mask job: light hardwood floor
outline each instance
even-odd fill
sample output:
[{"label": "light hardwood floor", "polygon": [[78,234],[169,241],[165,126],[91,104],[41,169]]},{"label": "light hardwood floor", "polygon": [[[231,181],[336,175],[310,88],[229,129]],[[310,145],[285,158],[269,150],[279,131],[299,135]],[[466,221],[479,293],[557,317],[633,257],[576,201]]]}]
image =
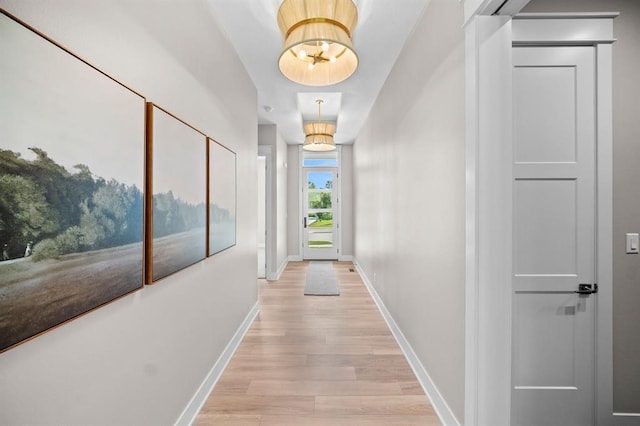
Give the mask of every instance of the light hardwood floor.
[{"label": "light hardwood floor", "polygon": [[441,424],[358,274],[350,262],[334,262],[333,266],[339,283],[341,296],[303,296],[307,262],[291,262],[278,281],[259,281],[260,314],[251,327],[195,421],[194,425],[332,425],[437,425]]}]

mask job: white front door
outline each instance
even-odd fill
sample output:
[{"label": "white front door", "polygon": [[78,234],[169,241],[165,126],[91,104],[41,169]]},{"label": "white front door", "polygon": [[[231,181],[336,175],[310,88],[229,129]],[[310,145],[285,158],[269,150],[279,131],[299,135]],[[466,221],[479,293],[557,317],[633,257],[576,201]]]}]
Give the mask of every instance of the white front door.
[{"label": "white front door", "polygon": [[316,168],[303,168],[303,171],[303,259],[322,259],[329,260],[338,258],[337,223],[338,219],[336,213],[337,168]]},{"label": "white front door", "polygon": [[596,163],[595,88],[595,48],[574,47],[514,47],[513,52],[513,99],[514,117],[513,250],[512,363],[512,425],[543,425],[582,426],[595,424],[595,334],[597,293],[587,294],[596,289],[596,236],[595,225],[596,203],[595,168]]}]

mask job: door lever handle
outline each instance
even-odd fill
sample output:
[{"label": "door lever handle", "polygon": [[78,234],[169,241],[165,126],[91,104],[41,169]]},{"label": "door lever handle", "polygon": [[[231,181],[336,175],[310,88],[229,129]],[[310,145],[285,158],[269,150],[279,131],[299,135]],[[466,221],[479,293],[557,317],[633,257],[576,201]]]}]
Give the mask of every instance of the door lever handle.
[{"label": "door lever handle", "polygon": [[579,288],[578,290],[573,293],[575,293],[583,295],[587,295],[595,293],[599,292],[598,291],[598,285],[596,284],[579,284]]},{"label": "door lever handle", "polygon": [[307,228],[307,217],[304,217],[303,220],[303,224],[304,228]]}]

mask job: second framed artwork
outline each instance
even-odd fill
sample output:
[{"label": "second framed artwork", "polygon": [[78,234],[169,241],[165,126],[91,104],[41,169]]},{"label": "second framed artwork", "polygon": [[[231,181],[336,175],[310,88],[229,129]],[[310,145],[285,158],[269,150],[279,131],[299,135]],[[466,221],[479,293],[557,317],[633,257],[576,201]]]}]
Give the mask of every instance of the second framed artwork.
[{"label": "second framed artwork", "polygon": [[213,140],[209,139],[209,234],[209,256],[236,245],[236,154]]},{"label": "second framed artwork", "polygon": [[207,227],[207,137],[189,125],[152,103],[147,103],[147,182],[146,201],[147,205],[146,276],[146,283],[150,284],[199,261],[206,257]]}]

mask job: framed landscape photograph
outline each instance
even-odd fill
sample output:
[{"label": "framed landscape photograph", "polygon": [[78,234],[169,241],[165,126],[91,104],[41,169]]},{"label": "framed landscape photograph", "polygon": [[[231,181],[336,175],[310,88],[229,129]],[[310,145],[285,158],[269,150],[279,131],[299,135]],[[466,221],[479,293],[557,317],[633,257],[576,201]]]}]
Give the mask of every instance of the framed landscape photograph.
[{"label": "framed landscape photograph", "polygon": [[236,245],[236,154],[232,151],[209,138],[209,240],[209,256]]},{"label": "framed landscape photograph", "polygon": [[0,164],[0,315],[0,352],[133,291],[143,287],[144,125],[145,99],[54,43],[0,12]]},{"label": "framed landscape photograph", "polygon": [[206,230],[207,140],[206,136],[179,119],[155,105],[147,103],[147,171],[148,175],[147,200],[148,212],[147,276],[146,280],[148,284],[152,283],[197,262],[206,258]]}]

